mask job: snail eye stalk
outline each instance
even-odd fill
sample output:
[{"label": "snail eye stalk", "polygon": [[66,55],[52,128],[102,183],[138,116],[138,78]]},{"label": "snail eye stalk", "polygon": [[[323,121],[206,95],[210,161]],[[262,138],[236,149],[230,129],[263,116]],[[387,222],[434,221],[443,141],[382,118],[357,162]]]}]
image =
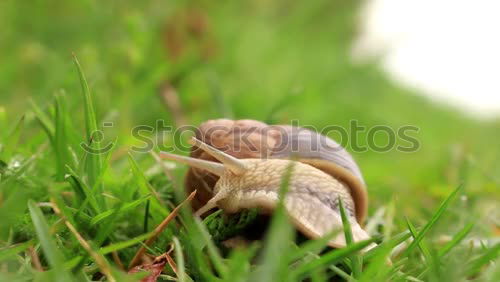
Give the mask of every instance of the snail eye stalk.
[{"label": "snail eye stalk", "polygon": [[244,162],[236,158],[217,149],[193,137],[191,140],[192,144],[198,147],[218,160],[223,164],[225,168],[229,170],[236,175],[240,175],[247,171],[248,169]]},{"label": "snail eye stalk", "polygon": [[223,164],[218,163],[189,157],[169,153],[161,151],[159,156],[164,159],[174,160],[175,161],[189,165],[189,166],[208,171],[216,175],[221,176],[224,174],[225,169]]}]

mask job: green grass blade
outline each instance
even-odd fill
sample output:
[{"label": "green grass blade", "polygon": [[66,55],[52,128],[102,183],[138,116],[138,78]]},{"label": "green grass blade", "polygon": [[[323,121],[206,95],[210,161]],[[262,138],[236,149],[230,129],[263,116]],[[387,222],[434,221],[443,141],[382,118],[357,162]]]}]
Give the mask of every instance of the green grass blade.
[{"label": "green grass blade", "polygon": [[191,269],[191,274],[196,281],[200,280],[204,281],[208,280],[212,280],[215,276],[213,272],[213,267],[210,266],[211,261],[207,259],[207,257],[203,250],[208,244],[205,237],[200,230],[200,226],[196,223],[191,211],[187,208],[182,208],[180,212],[181,219],[185,227],[185,232],[181,232],[180,234],[184,250],[191,255],[186,257],[186,263],[190,265],[197,265],[198,267],[194,269]]},{"label": "green grass blade", "polygon": [[91,204],[92,214],[93,215],[100,213],[101,209],[98,204],[96,197],[92,191],[95,191],[96,187],[101,184],[105,173],[109,165],[109,160],[112,151],[109,151],[106,157],[106,160],[97,181],[92,189],[88,187],[88,186],[74,170],[74,169],[67,165],[66,168],[69,173],[65,175],[66,179],[71,185],[77,196],[75,198],[76,204],[79,208],[80,212],[86,209],[88,204]]},{"label": "green grass blade", "polygon": [[173,237],[173,241],[175,248],[175,255],[177,267],[177,275],[178,273],[177,281],[182,282],[189,281],[186,278],[185,266],[183,253],[181,244],[180,243],[178,239],[179,238]]},{"label": "green grass blade", "polygon": [[91,222],[91,225],[96,225],[100,223],[109,217],[114,214],[116,215],[120,215],[135,208],[150,198],[150,195],[146,195],[135,201],[125,204],[120,208],[114,208],[101,213],[92,218]]},{"label": "green grass blade", "polygon": [[456,196],[461,189],[462,189],[463,185],[460,185],[444,200],[436,212],[429,221],[418,234],[413,241],[404,252],[402,255],[407,256],[418,246],[420,242],[431,228],[432,228],[441,217],[451,202]]},{"label": "green grass blade", "polygon": [[[77,227],[81,227],[81,221],[75,221],[74,216],[73,210],[69,207],[66,204],[66,203],[63,198],[60,194],[54,191],[50,191],[51,202],[54,202],[59,209],[64,218],[72,224]],[[84,226],[87,227],[89,226]]]},{"label": "green grass blade", "polygon": [[[433,257],[434,261],[437,261],[441,259],[462,241],[472,229],[474,225],[475,224],[471,223],[465,226],[453,237],[451,241],[446,244],[445,246],[440,249],[436,256],[437,257]],[[431,266],[436,270],[436,265],[432,265],[430,266],[429,266],[420,273],[417,278],[420,278],[425,276],[431,268]]]},{"label": "green grass blade", "polygon": [[63,265],[64,259],[62,254],[57,247],[53,240],[53,238],[49,231],[49,227],[40,209],[35,202],[30,200],[28,204],[29,209],[32,221],[34,225],[36,233],[39,239],[39,241],[46,257],[50,265],[55,268],[59,267]]},{"label": "green grass blade", "polygon": [[129,240],[124,241],[108,245],[100,248],[98,251],[100,254],[104,255],[130,247],[135,245],[140,244],[145,240],[149,238],[154,233],[147,233],[136,237]]},{"label": "green grass blade", "polygon": [[[22,162],[21,166],[15,169],[12,174],[6,176],[6,174],[0,174],[4,178],[0,178],[0,192],[4,193],[7,189],[11,190],[14,184],[15,186],[17,182],[20,181],[23,175],[35,162],[35,156],[33,156],[27,160],[23,163]],[[5,194],[1,196],[5,197]]]},{"label": "green grass blade", "polygon": [[64,98],[61,94],[55,96],[55,133],[53,146],[56,157],[56,179],[60,181],[64,180],[64,176],[66,172],[66,165],[71,165],[68,147],[69,143],[67,138],[66,125],[67,114]]},{"label": "green grass blade", "polygon": [[35,230],[43,251],[48,261],[51,266],[58,274],[57,276],[63,281],[70,281],[69,274],[64,271],[64,262],[65,260],[62,254],[53,240],[52,234],[50,234],[49,227],[40,209],[35,202],[30,200],[28,203],[29,210],[31,217]]},{"label": "green grass blade", "polygon": [[479,273],[485,265],[489,263],[498,259],[500,254],[500,243],[498,243],[492,247],[485,252],[478,258],[468,263],[468,267],[466,273],[469,276],[473,276]]},{"label": "green grass blade", "polygon": [[0,249],[0,262],[10,258],[10,257],[14,256],[19,253],[24,251],[32,245],[33,245],[33,241],[31,240],[26,242],[18,244],[3,248]]},{"label": "green grass blade", "polygon": [[129,152],[128,157],[129,163],[133,173],[134,179],[139,188],[140,195],[152,195],[151,204],[152,212],[151,214],[160,222],[168,213],[166,208],[166,204],[161,200],[158,194],[150,184],[147,180],[146,177],[133,157]]},{"label": "green grass blade", "polygon": [[303,257],[309,253],[317,253],[326,247],[329,241],[341,232],[340,230],[334,230],[328,234],[320,239],[312,240],[307,241],[300,246],[299,245],[299,249],[294,252],[293,253],[289,258],[290,262],[294,261]]},{"label": "green grass blade", "polygon": [[[354,243],[351,226],[341,198],[340,197],[338,198],[339,208],[342,220],[344,232],[346,243],[347,246],[352,244]],[[359,278],[361,274],[362,268],[362,258],[359,254],[353,253],[350,257],[352,270],[354,278]]]},{"label": "green grass blade", "polygon": [[[91,93],[85,76],[82,68],[75,54],[73,56],[73,60],[78,72],[79,77],[82,90],[84,109],[86,136],[86,144],[91,147],[96,151],[101,150],[99,142],[94,142],[92,139],[98,131],[97,120]],[[86,170],[89,186],[93,187],[100,173],[102,165],[101,155],[99,154],[88,153],[86,161]],[[104,198],[99,196],[97,200],[101,208],[105,209],[105,203]],[[100,194],[103,192],[102,185],[97,185],[95,193]]]},{"label": "green grass blade", "polygon": [[214,266],[222,277],[226,276],[227,274],[227,266],[225,265],[223,260],[218,250],[215,245],[211,239],[209,234],[202,222],[197,218],[195,218],[195,224],[198,226],[200,234],[201,234],[206,244],[208,252]]},{"label": "green grass blade", "polygon": [[85,125],[87,142],[90,143],[91,138],[92,138],[94,133],[98,130],[97,124],[97,120],[95,112],[91,93],[85,76],[82,68],[76,56],[77,55],[73,55],[73,60],[78,72],[79,77],[82,90],[83,99],[84,105],[85,121]]},{"label": "green grass blade", "polygon": [[340,249],[336,249],[329,252],[323,255],[317,259],[301,265],[295,269],[290,272],[292,277],[302,278],[312,271],[319,268],[325,268],[332,264],[336,263],[342,260],[347,258],[353,254],[359,251],[377,240],[374,238],[371,239],[354,243],[346,247]]},{"label": "green grass blade", "polygon": [[[17,282],[23,282],[30,281],[34,281],[34,273],[24,273],[22,274],[18,273],[14,273],[0,272],[0,281]],[[37,278],[40,276],[36,276]],[[47,281],[49,280],[44,280]]]},{"label": "green grass blade", "polygon": [[97,233],[94,235],[92,240],[94,244],[93,244],[96,248],[101,246],[107,239],[113,240],[112,234],[118,221],[118,218],[123,208],[123,204],[119,202],[118,207],[111,210],[111,215],[107,216],[105,220],[101,221],[101,223],[97,229]]},{"label": "green grass blade", "polygon": [[95,195],[87,185],[75,171],[71,167],[67,166],[68,174],[65,179],[69,182],[75,193],[80,199],[81,204],[78,209],[82,211],[85,209],[87,204],[89,204],[91,209],[92,213],[99,214],[102,210],[99,206]]},{"label": "green grass blade", "polygon": [[150,200],[147,200],[145,207],[145,211],[143,223],[143,232],[147,232],[149,229],[148,225],[149,226],[150,208]]},{"label": "green grass blade", "polygon": [[367,252],[364,256],[364,260],[367,261],[378,255],[379,252],[385,250],[387,246],[391,249],[402,243],[412,236],[410,231],[406,230],[394,236],[390,239],[385,241]]},{"label": "green grass blade", "polygon": [[0,244],[4,241],[8,242],[11,235],[11,227],[19,222],[20,218],[23,218],[23,214],[25,213],[25,208],[28,201],[28,197],[26,189],[20,184],[15,181],[17,180],[10,180],[13,178],[9,178],[4,182],[0,183]]},{"label": "green grass blade", "polygon": [[103,185],[103,179],[107,170],[108,170],[111,158],[114,148],[115,145],[117,141],[115,138],[115,140],[116,141],[112,142],[112,145],[106,153],[106,154],[102,163],[101,169],[92,188],[94,192],[99,186]]},{"label": "green grass blade", "polygon": [[0,159],[2,159],[6,162],[8,162],[10,158],[13,154],[16,148],[19,144],[21,134],[24,127],[25,118],[24,114],[21,118],[10,133],[6,139],[3,145],[4,146],[0,146],[1,151],[0,152]]},{"label": "green grass blade", "polygon": [[488,273],[484,276],[485,278],[484,282],[485,281],[500,281],[500,267],[495,267],[497,268],[491,268]]},{"label": "green grass blade", "polygon": [[328,268],[336,274],[342,278],[347,281],[356,281],[350,275],[340,268],[334,265],[330,265]]},{"label": "green grass blade", "polygon": [[376,254],[371,260],[359,279],[360,282],[381,281],[388,281],[387,278],[390,274],[391,268],[387,267],[389,256],[392,250],[392,246],[387,244],[382,247],[383,249],[379,250]]},{"label": "green grass blade", "polygon": [[227,262],[228,269],[228,273],[231,273],[222,281],[231,282],[244,282],[248,280],[248,276],[250,272],[251,264],[251,260],[258,248],[258,244],[254,244],[247,248],[237,248],[232,251],[228,259],[228,264]]},{"label": "green grass blade", "polygon": [[439,250],[438,254],[439,258],[444,256],[448,253],[464,239],[470,232],[474,226],[474,223],[469,223],[456,234],[452,239],[452,240]]},{"label": "green grass blade", "polygon": [[47,135],[50,141],[53,142],[55,129],[53,122],[50,117],[46,114],[31,100],[30,101],[31,107],[35,117],[40,124]]},{"label": "green grass blade", "polygon": [[[421,239],[419,243],[418,242],[418,246],[421,251],[426,259],[427,263],[430,263],[432,258],[431,254],[429,250],[425,244],[424,239]],[[413,225],[407,217],[406,220],[406,221],[408,229],[411,233],[414,239],[415,240],[418,235],[416,228]]]}]

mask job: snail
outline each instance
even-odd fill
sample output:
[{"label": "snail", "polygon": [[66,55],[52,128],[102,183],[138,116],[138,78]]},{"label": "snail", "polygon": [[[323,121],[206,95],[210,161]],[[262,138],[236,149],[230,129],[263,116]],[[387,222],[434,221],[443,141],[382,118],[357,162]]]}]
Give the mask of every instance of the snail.
[{"label": "snail", "polygon": [[[237,120],[220,119],[205,122],[198,129],[196,136],[192,138],[193,149],[189,157],[162,152],[161,157],[190,165],[186,178],[187,191],[198,190],[194,207],[198,209],[196,214],[201,216],[217,206],[226,213],[235,213],[243,209],[257,208],[265,213],[271,213],[278,203],[280,184],[287,169],[291,169],[288,191],[284,200],[285,209],[294,226],[304,235],[312,239],[322,237],[334,230],[339,230],[343,227],[339,207],[339,199],[341,199],[349,218],[354,241],[369,239],[369,235],[362,227],[367,211],[367,194],[364,181],[357,165],[347,151],[334,141],[316,132],[303,128],[282,125],[272,126],[253,120]],[[344,234],[338,234],[327,243],[331,247],[338,248],[346,246]]]}]

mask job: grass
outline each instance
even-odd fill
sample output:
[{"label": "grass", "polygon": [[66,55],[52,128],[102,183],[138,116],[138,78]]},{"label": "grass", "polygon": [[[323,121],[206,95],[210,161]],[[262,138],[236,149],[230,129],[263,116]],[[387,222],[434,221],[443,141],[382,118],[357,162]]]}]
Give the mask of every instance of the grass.
[{"label": "grass", "polygon": [[[349,58],[349,47],[356,34],[356,19],[359,3],[355,1],[304,1],[291,4],[284,1],[223,1],[217,5],[209,2],[155,1],[138,4],[132,1],[67,1],[63,3],[10,1],[0,3],[0,23],[3,27],[0,59],[0,281],[80,281],[99,280],[136,281],[145,274],[127,274],[125,269],[141,246],[153,257],[163,255],[172,245],[176,270],[166,263],[160,279],[186,281],[310,280],[395,281],[500,281],[499,250],[500,152],[495,140],[500,138],[499,120],[477,120],[446,106],[432,103],[411,90],[398,86],[381,72],[375,62],[354,65]],[[159,118],[170,126],[179,126],[182,120],[195,125],[204,120],[220,117],[251,118],[276,123],[288,123],[293,120],[320,128],[333,124],[350,128],[352,119],[367,127],[383,124],[396,130],[402,126],[413,125],[420,129],[414,136],[420,143],[418,151],[356,152],[351,140],[342,142],[353,153],[363,172],[370,194],[369,225],[377,247],[365,253],[359,252],[372,241],[354,243],[343,249],[333,250],[325,248],[328,238],[297,243],[293,231],[281,207],[275,214],[265,239],[246,248],[228,252],[210,237],[212,225],[194,218],[188,208],[183,206],[151,245],[143,244],[187,196],[182,188],[186,167],[157,162],[150,154],[133,152],[131,148],[145,145],[130,133],[137,124],[156,128],[143,134],[157,139]],[[175,90],[179,105],[174,109],[164,106],[159,90],[166,82]],[[157,147],[168,149],[187,136],[166,135]],[[110,151],[102,155],[86,154],[81,146],[102,149],[109,145]],[[358,146],[368,143],[368,132],[361,132],[357,137]],[[386,136],[375,135],[377,145],[388,141]]]}]

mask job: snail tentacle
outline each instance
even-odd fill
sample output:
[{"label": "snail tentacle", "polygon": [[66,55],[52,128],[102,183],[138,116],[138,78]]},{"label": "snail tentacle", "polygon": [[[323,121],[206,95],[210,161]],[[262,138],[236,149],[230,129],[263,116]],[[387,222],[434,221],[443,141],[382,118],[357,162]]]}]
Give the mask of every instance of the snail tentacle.
[{"label": "snail tentacle", "polygon": [[232,172],[237,175],[243,174],[248,169],[244,163],[238,159],[215,148],[193,137],[191,140],[192,143],[218,160],[223,164],[225,168],[226,168]]},{"label": "snail tentacle", "polygon": [[189,157],[173,154],[167,152],[161,151],[160,153],[160,157],[166,159],[177,161],[188,165],[196,168],[206,170],[218,176],[222,176],[225,171],[224,165],[215,162],[207,161],[195,158]]}]

